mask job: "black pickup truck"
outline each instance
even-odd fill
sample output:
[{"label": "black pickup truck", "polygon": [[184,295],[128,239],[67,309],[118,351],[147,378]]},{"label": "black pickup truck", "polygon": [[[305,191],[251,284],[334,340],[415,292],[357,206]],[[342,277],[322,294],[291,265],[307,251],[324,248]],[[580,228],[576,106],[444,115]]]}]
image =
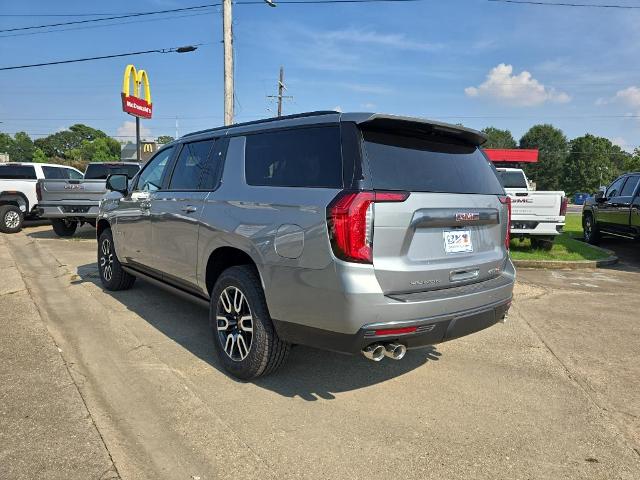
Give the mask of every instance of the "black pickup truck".
[{"label": "black pickup truck", "polygon": [[623,174],[610,184],[604,192],[598,192],[594,197],[587,200],[583,206],[582,220],[585,240],[592,244],[597,244],[603,234],[635,239],[640,239],[640,194],[639,188],[640,178],[640,172]]}]

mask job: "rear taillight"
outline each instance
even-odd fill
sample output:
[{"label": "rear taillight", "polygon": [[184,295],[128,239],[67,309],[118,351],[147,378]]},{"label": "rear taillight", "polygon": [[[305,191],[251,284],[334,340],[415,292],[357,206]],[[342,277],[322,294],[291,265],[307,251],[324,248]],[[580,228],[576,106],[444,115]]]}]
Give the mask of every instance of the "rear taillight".
[{"label": "rear taillight", "polygon": [[508,251],[510,247],[510,235],[511,213],[511,198],[508,196],[500,196],[499,198],[501,203],[507,205],[507,225],[505,239],[505,246]]},{"label": "rear taillight", "polygon": [[36,185],[36,196],[38,201],[41,201],[42,199],[42,186],[40,182],[37,182]]},{"label": "rear taillight", "polygon": [[560,211],[559,215],[561,216],[565,216],[567,211],[568,203],[569,200],[568,197],[563,197],[561,201]]},{"label": "rear taillight", "polygon": [[327,220],[332,249],[337,258],[347,261],[361,263],[372,263],[373,231],[374,214],[373,203],[392,202],[403,202],[409,197],[409,192],[342,191],[327,207]]}]

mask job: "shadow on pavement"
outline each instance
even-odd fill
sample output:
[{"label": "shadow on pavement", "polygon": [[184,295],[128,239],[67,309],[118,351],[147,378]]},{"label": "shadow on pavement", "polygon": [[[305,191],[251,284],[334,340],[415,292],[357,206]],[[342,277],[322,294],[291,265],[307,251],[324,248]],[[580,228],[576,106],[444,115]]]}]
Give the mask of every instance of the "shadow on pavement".
[{"label": "shadow on pavement", "polygon": [[[360,356],[353,356],[324,351],[302,346],[294,346],[286,363],[276,374],[256,380],[254,384],[287,397],[298,397],[310,401],[319,399],[334,399],[336,393],[350,391],[370,386],[403,375],[431,361],[437,361],[442,354],[434,347],[409,351],[402,361],[394,361],[386,358],[380,362],[372,362]],[[138,279],[131,290],[108,293],[155,328],[198,357],[225,374],[214,353],[212,336],[209,325],[207,309],[183,299]],[[98,269],[95,263],[78,266],[77,274],[79,278],[72,283],[90,282],[100,286]]]},{"label": "shadow on pavement", "polygon": [[[30,237],[36,239],[50,239],[63,241],[66,240],[80,240],[95,239],[96,235],[95,227],[87,226],[79,227],[73,236],[64,238],[55,234],[52,227],[45,230],[40,229],[40,230],[29,231],[27,226],[24,231],[25,234]],[[38,222],[38,224],[33,226],[45,226],[49,223],[45,221],[42,223]]]}]

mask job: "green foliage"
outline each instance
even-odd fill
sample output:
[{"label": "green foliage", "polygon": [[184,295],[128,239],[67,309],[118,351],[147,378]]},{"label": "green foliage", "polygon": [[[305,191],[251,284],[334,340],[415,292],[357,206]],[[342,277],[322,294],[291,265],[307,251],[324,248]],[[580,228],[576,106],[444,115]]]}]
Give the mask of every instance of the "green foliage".
[{"label": "green foliage", "polygon": [[159,144],[166,144],[171,142],[174,141],[174,137],[166,135],[162,135],[158,137],[157,136],[156,142]]},{"label": "green foliage", "polygon": [[9,135],[4,133],[0,133],[0,153],[9,153],[10,150],[13,143],[13,138]]},{"label": "green foliage", "polygon": [[36,163],[46,163],[49,161],[48,160],[45,154],[41,149],[36,147],[34,150],[33,154],[32,161]]},{"label": "green foliage", "polygon": [[23,132],[19,132],[14,135],[13,141],[10,145],[8,151],[11,161],[16,162],[31,162],[32,160],[35,147],[33,142],[27,133]]},{"label": "green foliage", "polygon": [[623,167],[622,170],[625,172],[640,172],[640,148],[635,148],[633,154],[625,156],[623,163]]},{"label": "green foliage", "polygon": [[481,131],[488,137],[487,142],[483,144],[483,148],[508,149],[516,148],[516,142],[509,130],[503,130],[493,127],[486,127]]},{"label": "green foliage", "polygon": [[525,169],[527,176],[536,183],[537,190],[560,190],[564,188],[563,173],[564,165],[568,151],[568,144],[567,139],[562,130],[556,128],[548,124],[539,124],[532,127],[526,132],[520,140],[520,148],[527,149],[539,149],[539,158],[536,164],[527,165]]},{"label": "green foliage", "polygon": [[35,145],[43,150],[47,157],[74,158],[70,155],[70,151],[80,148],[83,141],[87,141],[91,142],[101,138],[108,137],[105,133],[101,131],[82,124],[76,124],[71,126],[68,130],[62,131],[37,140],[35,141]]},{"label": "green foliage", "polygon": [[565,188],[569,194],[577,192],[596,192],[601,185],[607,184],[621,172],[625,162],[625,158],[629,156],[619,147],[612,144],[610,140],[603,137],[598,137],[590,134],[586,134],[571,141],[569,155],[564,168]]}]

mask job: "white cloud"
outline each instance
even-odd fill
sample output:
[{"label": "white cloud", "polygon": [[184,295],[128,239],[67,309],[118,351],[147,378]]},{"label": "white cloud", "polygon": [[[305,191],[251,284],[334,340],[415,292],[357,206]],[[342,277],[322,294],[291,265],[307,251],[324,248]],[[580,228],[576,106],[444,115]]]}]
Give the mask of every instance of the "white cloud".
[{"label": "white cloud", "polygon": [[371,111],[376,109],[376,104],[369,102],[359,105],[364,109],[369,110]]},{"label": "white cloud", "polygon": [[627,142],[625,138],[619,136],[610,139],[613,144],[619,146],[622,150],[627,151],[631,151],[631,145]]},{"label": "white cloud", "polygon": [[[118,127],[116,135],[117,135],[119,139],[126,140],[135,140],[136,136],[136,130],[135,121],[125,121],[122,126]],[[141,123],[140,134],[142,139],[151,138],[151,130],[143,126]]]},{"label": "white cloud", "polygon": [[562,103],[570,101],[569,94],[557,91],[551,87],[547,87],[532,77],[531,73],[525,70],[516,75],[513,74],[513,66],[502,63],[490,70],[484,82],[477,87],[465,87],[465,94],[470,97],[486,97],[496,99],[504,103],[515,106],[533,106],[540,105],[548,101]]},{"label": "white cloud", "polygon": [[619,91],[615,95],[614,99],[622,102],[629,106],[637,108],[640,107],[640,88],[635,86],[631,86],[627,88]]}]

